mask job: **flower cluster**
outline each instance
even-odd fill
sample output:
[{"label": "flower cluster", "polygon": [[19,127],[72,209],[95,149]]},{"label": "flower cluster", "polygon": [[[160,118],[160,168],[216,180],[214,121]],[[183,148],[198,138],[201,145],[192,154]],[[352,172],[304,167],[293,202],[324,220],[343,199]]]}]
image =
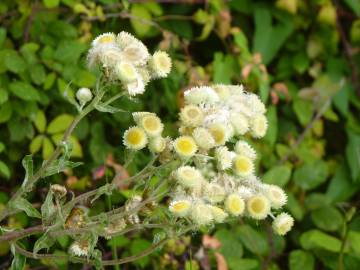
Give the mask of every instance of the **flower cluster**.
[{"label": "flower cluster", "polygon": [[[269,216],[274,217],[273,228],[278,234],[283,235],[289,231],[293,225],[293,218],[285,213],[281,213],[275,218],[272,212],[280,209],[287,203],[287,195],[279,186],[263,184],[255,174],[255,168],[256,152],[250,144],[244,140],[244,135],[249,135],[254,138],[260,138],[266,135],[268,124],[265,116],[266,108],[257,95],[245,92],[242,86],[234,85],[215,85],[211,87],[205,86],[191,88],[184,93],[185,103],[179,115],[180,120],[179,137],[171,141],[161,137],[162,126],[160,119],[154,114],[148,112],[134,113],[134,120],[138,125],[126,131],[124,137],[124,144],[135,151],[144,148],[150,139],[149,149],[156,153],[160,153],[160,157],[167,155],[167,161],[174,159],[179,159],[182,165],[171,175],[176,184],[172,194],[169,209],[172,214],[199,226],[225,222],[227,219],[245,216],[258,220],[262,220]],[[154,151],[150,146],[154,138],[162,141],[161,146]]]},{"label": "flower cluster", "polygon": [[114,81],[119,81],[131,96],[144,93],[146,84],[152,79],[165,77],[170,73],[172,64],[170,58],[166,52],[160,51],[155,52],[153,55],[150,55],[146,46],[139,40],[127,32],[122,31],[117,36],[113,33],[107,33],[100,35],[93,40],[91,48],[88,54],[88,63],[90,67],[101,65],[103,68],[108,78]]}]

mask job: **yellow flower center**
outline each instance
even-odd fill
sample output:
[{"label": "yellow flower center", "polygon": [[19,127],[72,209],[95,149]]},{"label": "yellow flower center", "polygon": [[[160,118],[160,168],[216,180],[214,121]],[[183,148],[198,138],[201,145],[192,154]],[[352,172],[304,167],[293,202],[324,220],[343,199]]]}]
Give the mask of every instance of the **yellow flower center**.
[{"label": "yellow flower center", "polygon": [[250,164],[248,160],[244,158],[237,158],[235,164],[237,170],[241,172],[245,172],[249,171],[250,167]]},{"label": "yellow flower center", "polygon": [[235,199],[230,200],[229,207],[233,212],[240,212],[241,210],[241,206],[240,201],[234,198]]},{"label": "yellow flower center", "polygon": [[143,127],[147,130],[151,131],[155,131],[159,129],[160,123],[160,122],[156,117],[148,116],[144,118],[143,123]]},{"label": "yellow flower center", "polygon": [[178,141],[177,145],[180,151],[184,153],[191,153],[193,151],[194,147],[194,145],[190,140],[186,139],[182,139]]},{"label": "yellow flower center", "polygon": [[214,128],[210,130],[211,133],[214,139],[217,144],[221,144],[224,141],[225,135],[224,131],[220,129]]},{"label": "yellow flower center", "polygon": [[260,199],[254,199],[251,204],[251,207],[253,211],[259,213],[263,211],[265,206],[264,202]]},{"label": "yellow flower center", "polygon": [[178,203],[174,203],[172,207],[175,212],[180,212],[186,210],[189,206],[190,205],[186,202],[176,202]]},{"label": "yellow flower center", "polygon": [[129,144],[136,145],[140,143],[143,137],[143,134],[137,130],[131,130],[133,131],[129,131],[129,133],[127,135],[127,140]]},{"label": "yellow flower center", "polygon": [[105,35],[99,39],[98,42],[101,43],[109,43],[114,41],[114,37],[111,35]]}]

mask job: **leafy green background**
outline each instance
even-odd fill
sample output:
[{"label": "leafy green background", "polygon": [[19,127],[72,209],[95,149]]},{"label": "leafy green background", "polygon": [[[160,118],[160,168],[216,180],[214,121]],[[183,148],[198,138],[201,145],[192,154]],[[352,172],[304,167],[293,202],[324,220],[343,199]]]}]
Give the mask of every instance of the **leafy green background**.
[{"label": "leafy green background", "polygon": [[[265,139],[253,142],[260,156],[257,168],[266,183],[276,184],[284,187],[290,198],[286,208],[296,219],[294,230],[285,238],[273,235],[268,222],[257,224],[242,220],[232,224],[218,226],[210,231],[200,233],[171,242],[161,251],[127,266],[127,269],[211,269],[224,266],[222,255],[229,270],[255,269],[360,269],[360,216],[358,212],[360,181],[360,87],[359,83],[360,5],[358,0],[288,0],[268,1],[234,0],[186,1],[174,3],[135,3],[112,0],[1,0],[0,8],[0,209],[4,207],[11,193],[21,184],[24,174],[20,161],[25,154],[33,153],[38,164],[52,153],[54,147],[76,112],[64,96],[72,97],[78,87],[93,87],[96,77],[86,69],[86,52],[92,39],[98,34],[109,31],[118,32],[124,30],[134,33],[152,50],[161,49],[168,51],[174,60],[174,68],[168,79],[151,82],[144,96],[135,101],[121,101],[118,105],[130,111],[147,110],[159,113],[166,123],[166,134],[175,135],[177,114],[182,102],[181,93],[188,86],[209,83],[242,83],[251,91],[258,93],[267,105],[270,127]],[[73,159],[84,162],[83,166],[72,171],[41,181],[30,199],[37,208],[44,201],[49,183],[65,184],[76,193],[98,186],[110,179],[125,159],[121,138],[124,130],[131,124],[130,114],[120,112],[115,114],[93,113],[82,122],[71,139],[74,145]],[[149,246],[152,240],[151,232],[128,238],[121,236],[100,243],[101,249],[111,256],[111,248],[117,248],[121,257],[136,253]],[[66,261],[28,261],[29,269],[78,269]],[[7,226],[18,228],[35,225],[35,221],[21,213],[7,220]],[[6,243],[0,243],[0,269],[7,268],[11,263],[12,256]],[[65,253],[71,241],[63,236],[50,251],[59,254]],[[129,170],[131,175],[146,162],[147,157],[139,153]],[[121,190],[112,197],[112,204],[122,204],[130,192]],[[105,199],[97,202],[91,210],[94,214],[108,209]],[[221,247],[209,247],[201,237],[209,233],[213,242],[220,241]],[[31,237],[23,243],[30,249],[37,238]],[[109,162],[109,153],[113,156],[114,162]]]}]

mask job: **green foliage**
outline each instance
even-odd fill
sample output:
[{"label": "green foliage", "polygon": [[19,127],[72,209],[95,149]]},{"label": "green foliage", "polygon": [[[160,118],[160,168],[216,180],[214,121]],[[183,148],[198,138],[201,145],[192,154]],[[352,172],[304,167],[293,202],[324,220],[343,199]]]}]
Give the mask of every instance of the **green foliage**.
[{"label": "green foliage", "polygon": [[[201,247],[200,237],[194,237],[179,256],[161,251],[130,264],[129,269],[171,269],[161,263],[171,258],[172,269],[196,269],[207,260],[216,268],[213,254],[217,252],[224,256],[230,270],[257,269],[358,269],[360,264],[360,218],[357,210],[360,185],[360,119],[359,78],[360,60],[359,52],[360,36],[359,31],[360,2],[355,0],[334,1],[264,0],[223,1],[211,0],[205,5],[138,3],[127,1],[44,0],[38,1],[2,0],[0,7],[0,213],[9,198],[18,188],[30,189],[29,180],[44,159],[48,159],[62,140],[64,132],[74,119],[78,109],[74,93],[80,87],[95,88],[96,71],[86,69],[86,52],[92,39],[100,33],[125,30],[133,33],[151,48],[166,50],[174,60],[170,78],[149,83],[145,96],[132,100],[120,99],[112,107],[103,102],[95,108],[102,113],[93,112],[78,125],[70,139],[70,144],[62,147],[60,160],[55,162],[44,172],[36,190],[10,203],[13,209],[23,210],[3,224],[13,229],[39,223],[40,217],[46,225],[55,225],[58,217],[52,192],[46,191],[51,183],[66,184],[70,190],[85,191],[104,184],[114,173],[108,165],[110,153],[117,165],[124,164],[127,154],[121,143],[124,128],[133,125],[129,111],[155,111],[165,120],[165,135],[177,135],[177,127],[174,122],[182,102],[182,91],[190,85],[217,83],[243,83],[247,89],[260,95],[267,105],[267,115],[270,127],[264,140],[251,142],[258,151],[257,171],[265,183],[282,186],[289,195],[286,210],[296,218],[294,231],[285,238],[275,236],[266,229],[267,224],[249,224],[246,218],[229,225],[220,226],[209,231],[222,245],[214,250]],[[131,232],[132,238],[127,233],[104,241],[102,246],[110,249],[115,246],[122,257],[137,254],[151,245],[153,236],[149,233]],[[27,249],[42,253],[46,249],[55,254],[64,255],[74,238],[70,237],[51,239],[45,234],[40,238],[36,235],[23,241]],[[12,269],[36,268],[81,269],[64,259],[28,261],[12,247],[13,256]],[[134,175],[150,160],[144,153],[132,157],[132,163],[124,172]],[[107,185],[96,194],[98,204],[91,205],[93,213],[105,210],[105,199],[110,192]],[[119,205],[128,197],[139,192],[123,188],[120,192],[111,195]],[[9,261],[11,253],[1,246],[0,261]],[[99,260],[102,252],[94,249],[93,257]],[[27,173],[24,179],[20,161],[24,155],[23,165]],[[107,90],[114,94],[119,92],[116,86]],[[93,176],[104,168],[103,175],[97,178]],[[41,215],[36,207],[42,203]]]}]

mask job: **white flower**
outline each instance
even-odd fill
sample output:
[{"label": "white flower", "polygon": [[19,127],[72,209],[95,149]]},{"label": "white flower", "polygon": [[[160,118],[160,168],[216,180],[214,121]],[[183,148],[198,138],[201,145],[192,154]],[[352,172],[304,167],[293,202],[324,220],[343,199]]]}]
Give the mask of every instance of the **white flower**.
[{"label": "white flower", "polygon": [[226,193],[224,189],[221,185],[214,183],[207,183],[204,188],[204,196],[209,202],[214,203],[218,203],[224,200]]},{"label": "white flower", "polygon": [[155,115],[151,114],[150,114],[142,117],[139,121],[139,126],[142,127],[147,134],[148,136],[153,137],[160,136],[163,130],[164,126],[161,121],[159,117]]},{"label": "white flower", "polygon": [[138,127],[134,126],[136,127],[131,127],[127,130],[125,131],[123,139],[123,142],[126,147],[133,150],[139,150],[145,147],[148,142],[148,139],[145,132],[142,128]]},{"label": "white flower", "polygon": [[255,112],[253,113],[259,114],[263,114],[266,112],[266,108],[265,106],[258,96],[254,94],[251,93],[247,95],[247,100],[248,106]]},{"label": "white flower", "polygon": [[254,195],[254,191],[250,188],[245,186],[243,186],[242,185],[238,187],[237,192],[239,195],[239,196],[245,200],[247,200]]},{"label": "white flower", "polygon": [[134,96],[138,94],[141,94],[145,92],[145,86],[144,82],[141,77],[142,76],[137,76],[136,80],[132,82],[125,84],[125,87],[130,96]]},{"label": "white flower", "polygon": [[172,65],[171,60],[169,56],[166,52],[162,51],[156,51],[152,56],[149,61],[149,65],[152,72],[153,77],[158,78],[163,78],[167,76],[170,73]]},{"label": "white flower", "polygon": [[242,214],[244,212],[245,208],[245,203],[244,201],[238,194],[234,193],[228,196],[225,201],[225,207],[228,212],[232,215],[234,216],[238,216]]},{"label": "white flower", "polygon": [[213,217],[215,222],[220,223],[224,222],[224,221],[228,216],[228,214],[222,209],[216,206],[209,205]]},{"label": "white flower", "polygon": [[102,45],[101,50],[99,53],[99,57],[100,61],[104,67],[113,68],[115,67],[117,63],[121,60],[121,52],[119,48],[114,46],[103,46]]},{"label": "white flower", "polygon": [[167,141],[165,138],[158,136],[159,137],[151,138],[150,137],[150,141],[148,146],[150,151],[154,153],[161,153],[165,149]]},{"label": "white flower", "polygon": [[211,87],[205,86],[202,86],[198,87],[194,87],[185,91],[184,94],[185,102],[188,104],[192,104],[197,105],[205,103],[208,104],[213,104],[219,101],[219,97],[215,91]]},{"label": "white flower", "polygon": [[246,177],[252,175],[255,169],[254,168],[254,164],[252,160],[246,156],[242,155],[237,155],[234,160],[233,163],[234,171],[238,176],[242,177]]},{"label": "white flower", "polygon": [[201,127],[196,127],[192,133],[192,135],[197,145],[201,148],[205,150],[208,150],[215,146],[215,141],[210,132],[205,128]]},{"label": "white flower", "polygon": [[50,186],[50,190],[59,198],[60,198],[64,197],[67,193],[67,191],[65,187],[61,185],[57,184],[54,184]]},{"label": "white flower", "polygon": [[232,126],[234,129],[235,134],[242,135],[244,135],[249,129],[249,125],[247,117],[246,117],[241,113],[232,113],[230,117],[230,122]]},{"label": "white flower", "polygon": [[251,119],[250,124],[251,133],[253,137],[258,138],[264,137],[266,133],[268,127],[268,123],[266,117],[263,115],[258,115]]},{"label": "white flower", "polygon": [[288,214],[286,213],[282,213],[278,215],[273,222],[272,226],[275,232],[279,235],[285,235],[286,233],[290,231],[294,224],[294,219]]},{"label": "white flower", "polygon": [[202,109],[197,106],[193,105],[186,105],[186,106],[182,108],[179,115],[180,117],[180,119],[185,126],[189,126],[194,127],[198,126],[202,123],[204,116]]},{"label": "white flower", "polygon": [[270,212],[270,203],[268,199],[265,196],[261,195],[253,195],[247,202],[247,211],[250,216],[255,219],[262,220],[260,219],[265,219]]},{"label": "white flower", "polygon": [[239,140],[236,144],[234,149],[237,154],[245,156],[252,160],[255,160],[256,158],[256,152],[250,144],[245,141]]},{"label": "white flower", "polygon": [[208,128],[211,134],[214,139],[217,146],[222,145],[224,145],[227,141],[229,139],[227,127],[223,124],[219,123],[217,123],[210,125]]},{"label": "white flower", "polygon": [[182,217],[186,216],[189,212],[191,208],[191,204],[190,200],[186,199],[177,199],[179,200],[175,200],[170,203],[169,209],[173,214],[177,216]]},{"label": "white flower", "polygon": [[223,147],[218,147],[215,149],[215,153],[214,155],[217,162],[217,166],[219,170],[225,170],[231,168],[233,159],[235,154],[231,152],[230,152],[226,146],[221,146]]},{"label": "white flower", "polygon": [[90,245],[89,241],[85,240],[77,240],[72,243],[69,249],[69,252],[75,256],[88,256],[89,254],[90,249]]},{"label": "white flower", "polygon": [[135,65],[144,65],[149,57],[149,54],[147,49],[145,45],[139,40],[132,35],[126,32],[123,31],[118,34],[116,38],[116,42],[118,45],[122,50],[122,58],[124,61],[128,61],[133,63]]},{"label": "white flower", "polygon": [[115,41],[116,37],[114,33],[108,32],[110,33],[104,33],[96,37],[92,42],[92,46],[95,47],[101,45],[103,45],[111,43],[111,44],[116,42]]},{"label": "white flower", "polygon": [[193,222],[200,226],[205,225],[212,223],[213,219],[214,219],[210,205],[205,204],[200,202],[196,202],[191,209],[191,218]]},{"label": "white flower", "polygon": [[144,116],[151,115],[157,116],[155,115],[157,114],[150,112],[134,112],[133,111],[132,116],[135,122],[139,125],[141,120]]},{"label": "white flower", "polygon": [[76,93],[76,97],[80,103],[80,104],[84,104],[88,102],[92,99],[92,94],[90,89],[88,88],[80,88]]},{"label": "white flower", "polygon": [[189,136],[180,136],[174,141],[173,145],[174,149],[179,156],[183,158],[189,158],[191,157],[197,152],[198,148],[193,138]]},{"label": "white flower", "polygon": [[216,85],[212,85],[212,87],[216,92],[221,100],[225,101],[232,96],[231,95],[231,94],[228,86],[223,84],[214,84]]},{"label": "white flower", "polygon": [[272,208],[277,209],[278,209],[285,205],[287,201],[287,196],[283,189],[275,185],[264,185],[264,194],[270,201]]},{"label": "white flower", "polygon": [[136,70],[136,69],[132,64],[128,62],[120,61],[115,66],[115,72],[119,79],[124,82],[127,83],[135,81],[138,77],[139,75]]},{"label": "white flower", "polygon": [[175,173],[175,176],[178,182],[183,186],[192,188],[200,185],[203,178],[200,172],[200,171],[193,167],[189,166],[182,166],[177,169]]}]

